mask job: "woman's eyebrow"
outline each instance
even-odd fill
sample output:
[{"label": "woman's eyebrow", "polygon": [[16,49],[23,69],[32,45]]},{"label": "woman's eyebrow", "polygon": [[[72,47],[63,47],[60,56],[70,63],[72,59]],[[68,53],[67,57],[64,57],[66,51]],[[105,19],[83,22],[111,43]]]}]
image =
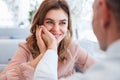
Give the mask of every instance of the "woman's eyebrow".
[{"label": "woman's eyebrow", "polygon": [[[49,18],[45,18],[45,20],[49,20],[54,21],[53,19]],[[61,21],[69,21],[66,19],[61,19],[63,20],[58,20]]]},{"label": "woman's eyebrow", "polygon": [[66,19],[62,19],[64,20],[59,20],[62,21],[69,21]]},{"label": "woman's eyebrow", "polygon": [[54,21],[53,19],[49,18],[45,18],[45,20],[49,20]]}]

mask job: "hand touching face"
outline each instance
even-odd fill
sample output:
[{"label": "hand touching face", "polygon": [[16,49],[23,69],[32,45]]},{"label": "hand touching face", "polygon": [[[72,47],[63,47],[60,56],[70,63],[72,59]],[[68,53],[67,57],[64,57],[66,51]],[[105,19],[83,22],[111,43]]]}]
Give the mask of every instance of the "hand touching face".
[{"label": "hand touching face", "polygon": [[37,29],[36,32],[37,36],[36,34],[37,38],[38,36],[37,41],[40,51],[41,49],[42,51],[43,52],[50,48],[55,49],[57,49],[58,44],[62,41],[65,36],[66,36],[68,28],[68,16],[66,12],[64,10],[60,9],[55,9],[48,11],[44,19],[43,25],[38,27],[40,28],[39,29],[37,33]]},{"label": "hand touching face", "polygon": [[54,35],[52,34],[43,26],[42,29],[42,36],[43,40],[45,43],[47,47],[47,49],[52,49],[57,50],[57,48],[58,44],[56,39]]},{"label": "hand touching face", "polygon": [[58,47],[57,42],[57,41],[53,35],[53,34],[50,33],[45,27],[46,26],[42,26],[36,25],[36,34],[37,44],[40,51],[40,55],[38,56],[33,60],[29,62],[29,65],[35,68],[36,68],[36,67],[38,63],[41,59],[45,53],[47,49],[50,49],[57,50],[57,45]]},{"label": "hand touching face", "polygon": [[53,35],[53,34],[50,33],[45,27],[46,26],[38,26],[37,24],[36,28],[37,27],[36,29],[36,33],[37,43],[41,53],[45,53],[46,50],[49,49],[57,50],[57,45],[58,47],[57,41]]},{"label": "hand touching face", "polygon": [[38,26],[37,24],[36,29],[36,34],[37,44],[39,48],[40,52],[41,53],[45,53],[45,52],[47,48],[42,38],[42,30],[41,26]]}]

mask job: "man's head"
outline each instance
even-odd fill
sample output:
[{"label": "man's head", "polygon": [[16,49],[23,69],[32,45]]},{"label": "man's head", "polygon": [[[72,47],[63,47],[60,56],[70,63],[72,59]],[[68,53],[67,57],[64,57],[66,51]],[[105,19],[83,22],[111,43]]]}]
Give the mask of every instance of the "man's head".
[{"label": "man's head", "polygon": [[95,0],[93,6],[93,30],[99,42],[100,46],[100,47],[102,50],[106,50],[110,44],[119,39],[120,39],[120,0]]}]

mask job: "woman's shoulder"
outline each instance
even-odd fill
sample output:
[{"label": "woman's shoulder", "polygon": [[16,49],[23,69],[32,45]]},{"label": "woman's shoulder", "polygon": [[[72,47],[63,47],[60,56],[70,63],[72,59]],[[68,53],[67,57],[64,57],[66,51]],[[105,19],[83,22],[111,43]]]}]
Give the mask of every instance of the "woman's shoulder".
[{"label": "woman's shoulder", "polygon": [[18,46],[19,48],[18,47],[18,51],[21,55],[21,52],[24,56],[28,57],[28,59],[32,57],[32,53],[31,52],[27,46],[26,42],[20,42]]},{"label": "woman's shoulder", "polygon": [[74,54],[75,56],[77,49],[78,51],[78,46],[79,46],[77,42],[78,41],[74,41],[72,40],[68,48],[68,49],[73,57]]},{"label": "woman's shoulder", "polygon": [[74,48],[77,47],[75,48],[80,47],[79,44],[80,43],[76,40],[72,40],[69,46],[70,50],[72,48]]},{"label": "woman's shoulder", "polygon": [[27,48],[27,46],[26,42],[19,42],[18,46],[23,48]]},{"label": "woman's shoulder", "polygon": [[28,53],[31,53],[28,47],[27,46],[26,42],[20,42],[18,46],[20,50],[22,50],[23,52],[23,50]]},{"label": "woman's shoulder", "polygon": [[69,49],[69,51],[73,54],[77,54],[81,52],[85,52],[85,50],[80,46],[79,41],[75,40],[73,41],[72,41],[68,49]]}]

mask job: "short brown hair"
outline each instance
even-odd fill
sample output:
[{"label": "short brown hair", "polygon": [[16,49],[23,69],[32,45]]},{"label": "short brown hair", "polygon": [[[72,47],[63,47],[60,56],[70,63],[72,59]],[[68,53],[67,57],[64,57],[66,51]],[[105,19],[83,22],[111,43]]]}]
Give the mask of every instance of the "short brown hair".
[{"label": "short brown hair", "polygon": [[107,3],[108,8],[110,8],[114,15],[117,23],[119,27],[118,26],[120,32],[120,0],[106,0],[106,5]]}]

